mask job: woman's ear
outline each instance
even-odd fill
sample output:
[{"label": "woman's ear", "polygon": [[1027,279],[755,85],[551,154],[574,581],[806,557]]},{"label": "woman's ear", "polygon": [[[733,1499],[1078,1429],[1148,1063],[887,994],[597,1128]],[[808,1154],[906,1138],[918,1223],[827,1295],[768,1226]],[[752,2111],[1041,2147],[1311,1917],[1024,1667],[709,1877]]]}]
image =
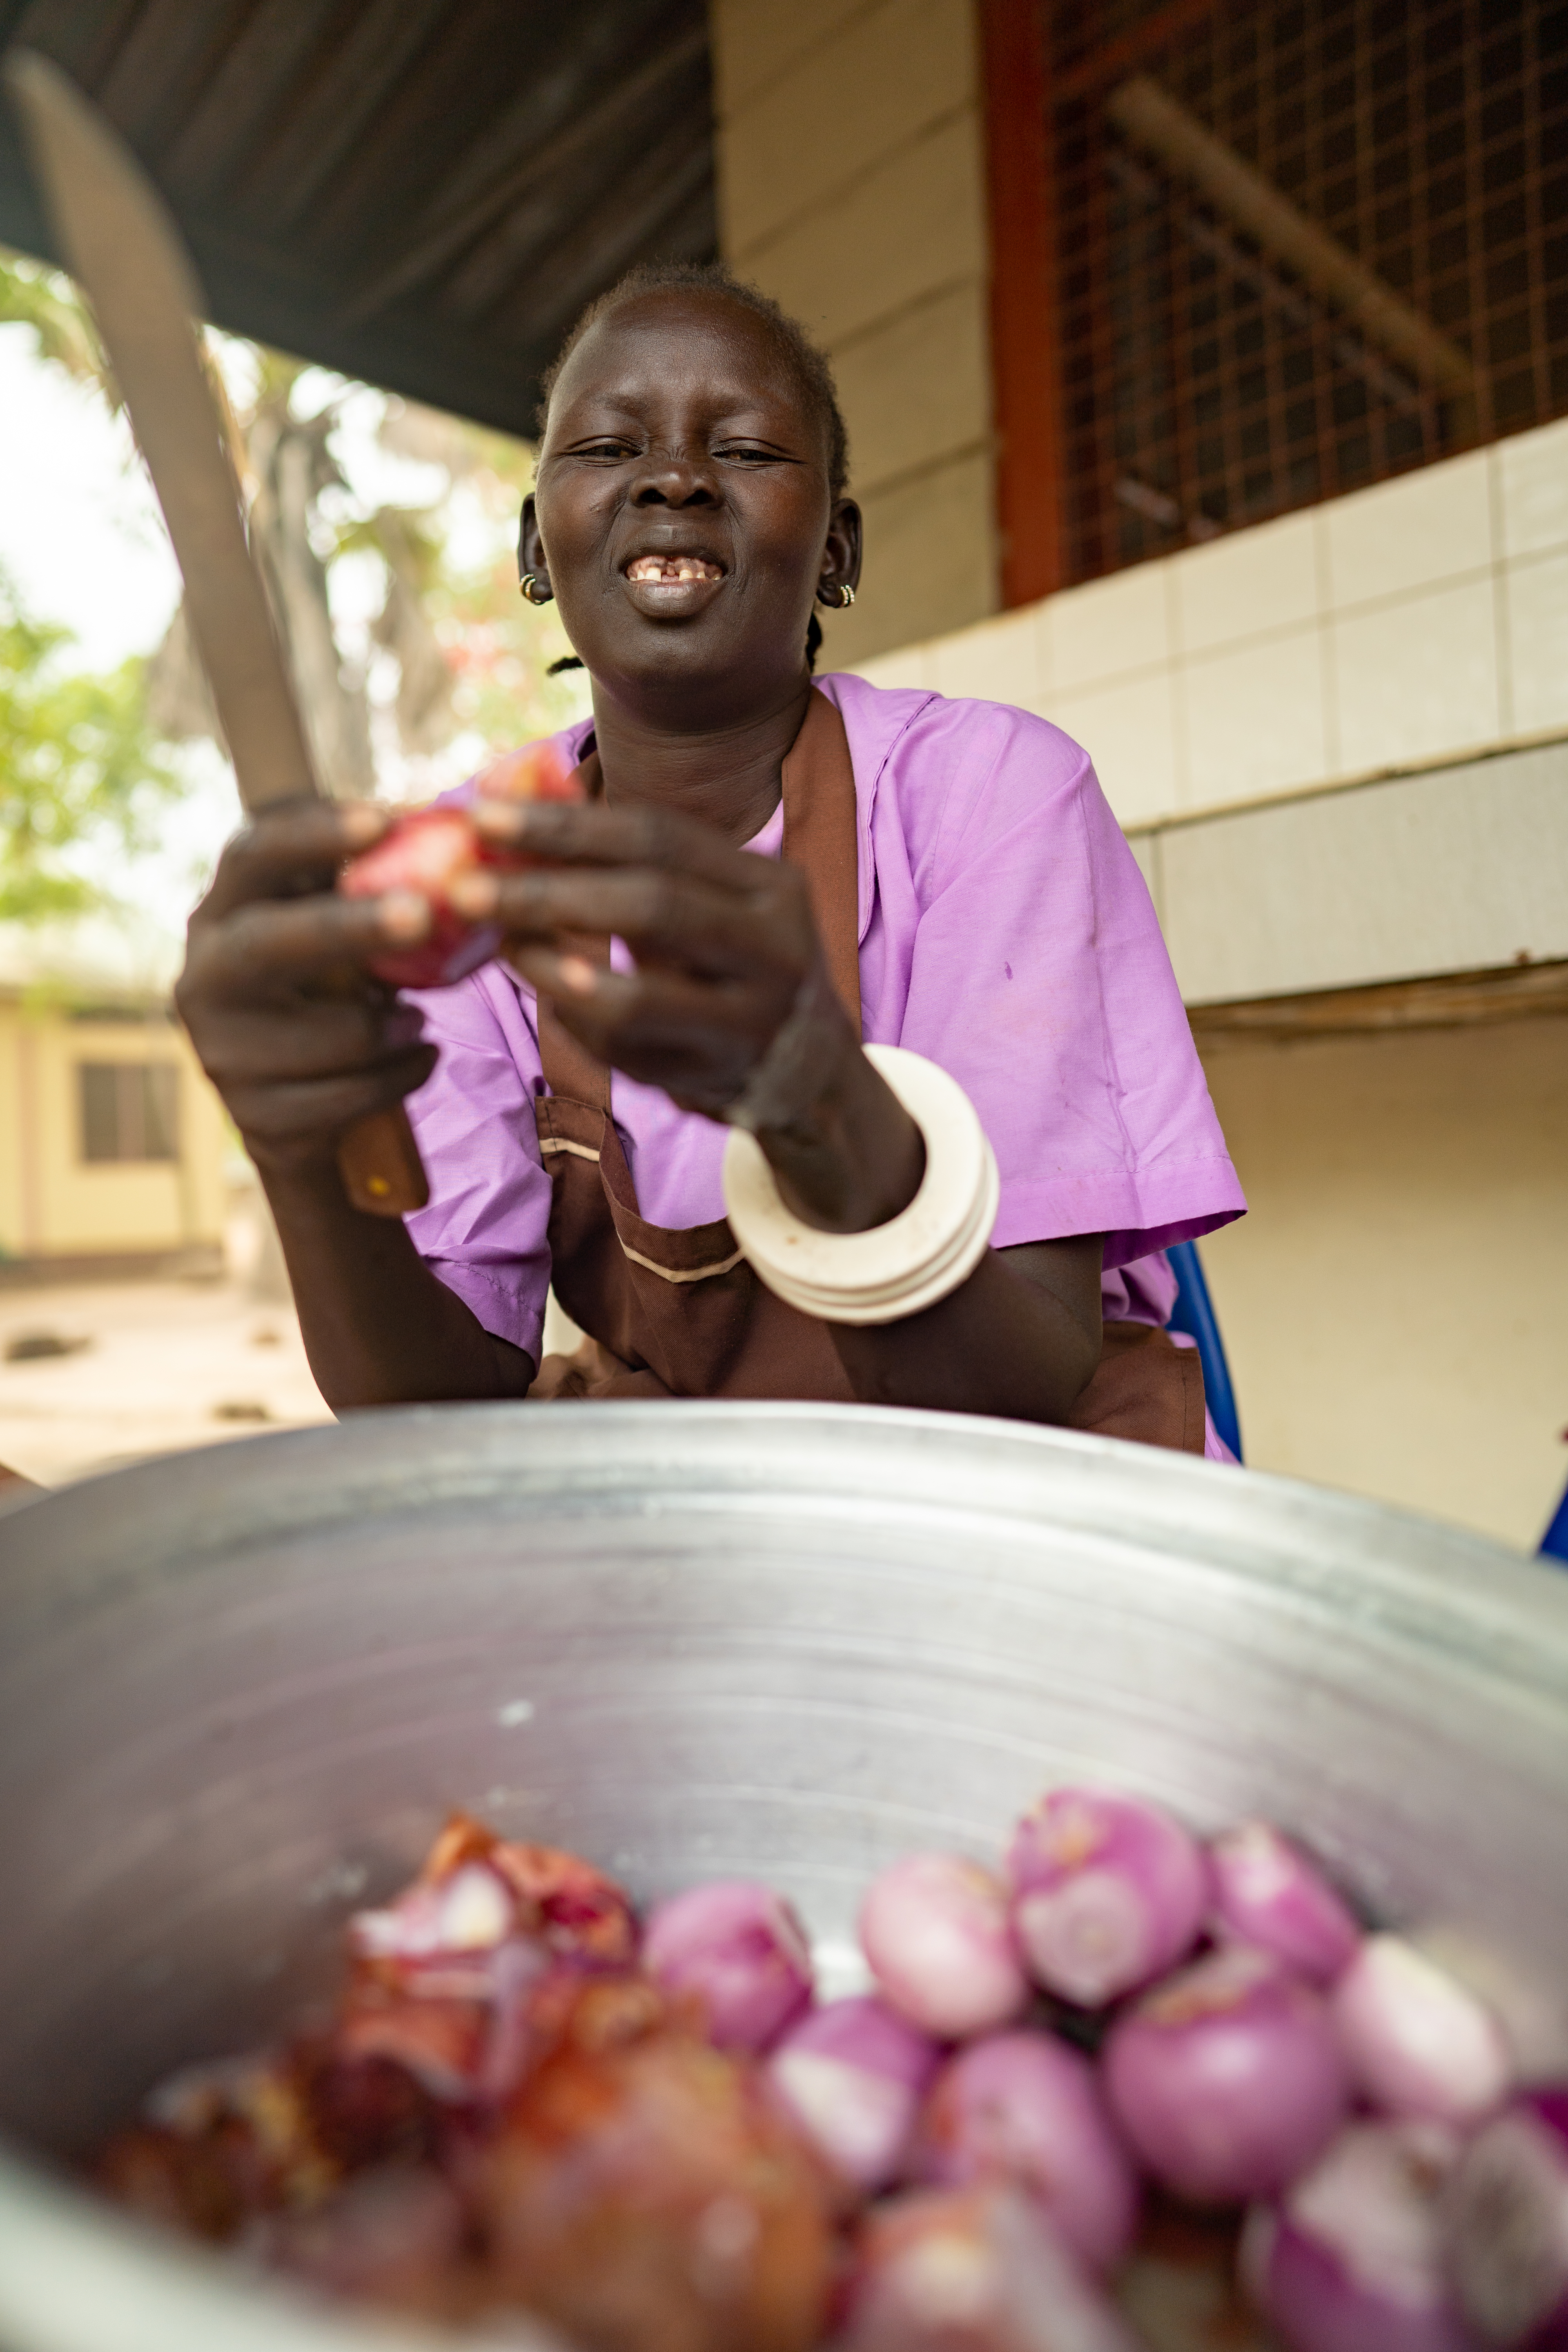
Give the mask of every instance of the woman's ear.
[{"label": "woman's ear", "polygon": [[837,502],[830,517],[819,580],[818,596],[828,606],[852,603],[859,583],[862,557],[862,518],[857,502],[847,499]]},{"label": "woman's ear", "polygon": [[518,566],[520,581],[534,580],[538,589],[534,601],[546,603],[553,593],[550,583],[548,564],[539,530],[534,496],[531,492],[522,502],[518,545]]}]

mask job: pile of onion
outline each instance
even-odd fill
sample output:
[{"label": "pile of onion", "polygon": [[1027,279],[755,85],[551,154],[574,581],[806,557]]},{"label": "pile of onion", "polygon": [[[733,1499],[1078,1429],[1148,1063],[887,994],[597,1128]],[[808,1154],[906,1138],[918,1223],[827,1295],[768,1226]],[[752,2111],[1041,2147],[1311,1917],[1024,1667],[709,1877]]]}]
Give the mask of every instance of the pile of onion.
[{"label": "pile of onion", "polygon": [[779,1890],[732,1879],[674,1892],[639,1922],[625,1893],[577,1856],[508,1843],[458,1816],[398,1899],[350,1923],[348,1977],[335,2024],[258,2056],[179,2076],[105,2152],[99,2177],[128,2204],[247,2251],[321,2292],[459,2325],[538,2315],[593,2352],[1137,2352],[1127,2308],[1144,2215],[1166,2229],[1184,2209],[1236,2252],[1239,2286],[1289,2352],[1539,2352],[1568,2345],[1568,2092],[1518,2089],[1504,2029],[1484,2002],[1413,1943],[1363,1927],[1310,1857],[1268,1823],[1246,1822],[1204,1844],[1162,1808],[1121,1792],[1054,1789],[1020,1821],[1000,1871],[959,1853],[921,1853],[893,1863],[865,1891],[858,1923],[869,1990],[819,2001],[805,1927]]}]

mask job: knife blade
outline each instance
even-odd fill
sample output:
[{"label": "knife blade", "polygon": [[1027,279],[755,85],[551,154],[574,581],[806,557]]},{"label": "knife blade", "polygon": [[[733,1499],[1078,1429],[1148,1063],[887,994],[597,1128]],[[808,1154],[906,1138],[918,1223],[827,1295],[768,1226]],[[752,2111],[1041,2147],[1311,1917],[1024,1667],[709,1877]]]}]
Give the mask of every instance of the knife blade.
[{"label": "knife blade", "polygon": [[[89,302],[160,501],[185,586],[187,613],[247,814],[321,790],[263,584],[248,547],[243,495],[197,335],[203,294],[180,234],[160,194],[117,131],[59,68],[37,52],[19,47],[7,54],[3,69],[64,259]],[[372,1213],[397,1216],[426,1204],[429,1189],[405,1109],[400,1106],[358,1121],[339,1145],[340,1168],[353,1205]]]}]

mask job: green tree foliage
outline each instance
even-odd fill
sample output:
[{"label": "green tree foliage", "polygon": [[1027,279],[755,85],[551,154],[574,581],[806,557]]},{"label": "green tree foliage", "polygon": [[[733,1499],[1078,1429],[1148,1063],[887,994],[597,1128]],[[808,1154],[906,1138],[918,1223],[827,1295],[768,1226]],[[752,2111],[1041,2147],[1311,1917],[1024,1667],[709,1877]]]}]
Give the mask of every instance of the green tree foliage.
[{"label": "green tree foliage", "polygon": [[12,584],[0,573],[0,920],[36,922],[114,903],[111,894],[77,871],[71,853],[85,850],[132,855],[147,844],[156,809],[181,789],[178,778],[159,754],[146,724],[142,662],[132,659],[106,677],[70,671],[58,660],[70,632],[30,619],[20,610]]}]

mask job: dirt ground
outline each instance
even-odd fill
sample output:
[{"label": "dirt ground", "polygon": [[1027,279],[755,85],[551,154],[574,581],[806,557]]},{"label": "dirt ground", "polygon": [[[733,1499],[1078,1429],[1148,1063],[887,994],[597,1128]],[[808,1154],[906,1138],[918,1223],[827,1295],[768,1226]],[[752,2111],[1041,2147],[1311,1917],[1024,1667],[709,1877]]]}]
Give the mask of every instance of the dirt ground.
[{"label": "dirt ground", "polygon": [[[243,1280],[194,1282],[169,1278],[0,1290],[0,1462],[47,1486],[154,1454],[331,1419],[309,1370],[291,1304],[259,1303]],[[31,1352],[52,1341],[62,1342],[68,1352]]]}]

